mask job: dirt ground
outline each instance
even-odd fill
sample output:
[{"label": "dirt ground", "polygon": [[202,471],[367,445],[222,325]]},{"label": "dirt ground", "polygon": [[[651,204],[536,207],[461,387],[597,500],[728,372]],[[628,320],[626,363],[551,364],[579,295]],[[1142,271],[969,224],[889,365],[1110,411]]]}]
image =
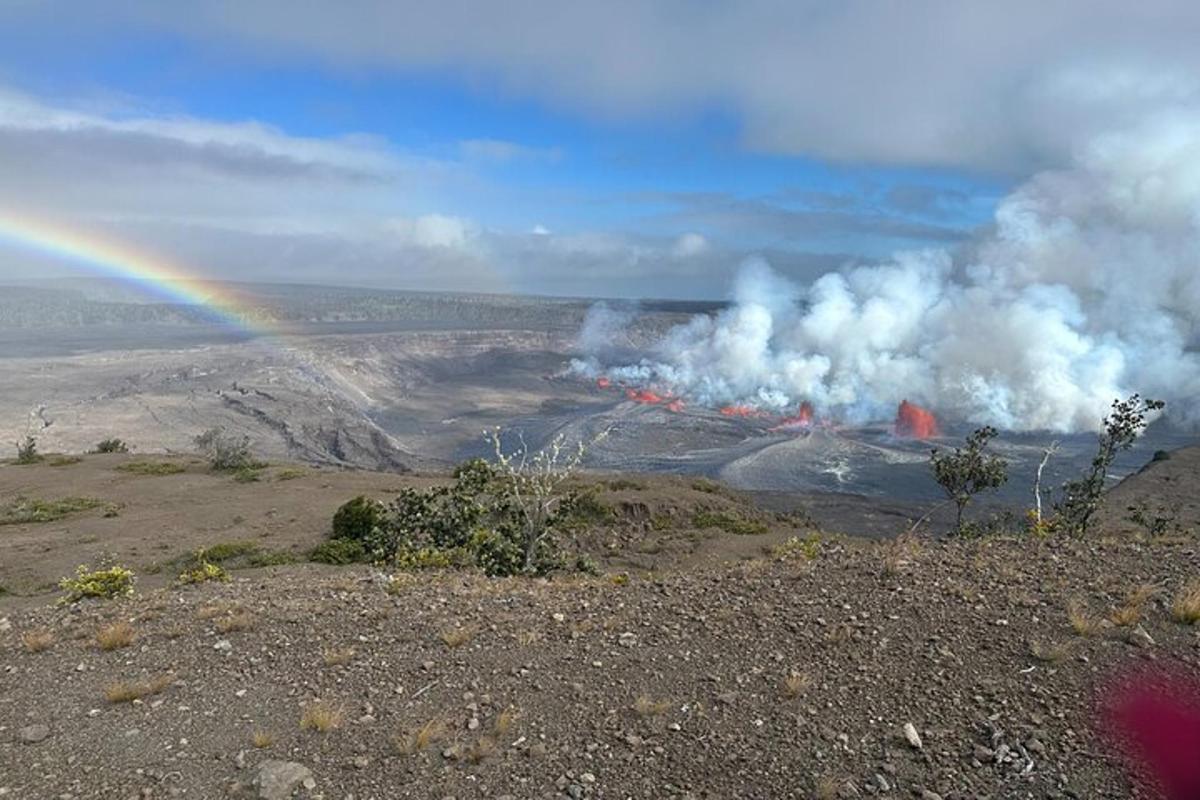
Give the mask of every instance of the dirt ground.
[{"label": "dirt ground", "polygon": [[[145,477],[115,470],[134,456],[91,457],[67,466],[0,467],[0,496],[93,496],[119,506],[113,518],[100,506],[50,523],[0,526],[1,579],[21,594],[0,598],[0,798],[296,797],[353,800],[396,798],[961,798],[1150,798],[1156,790],[1127,771],[1102,710],[1117,696],[1113,687],[1148,670],[1200,670],[1200,627],[1177,617],[1172,604],[1200,574],[1200,544],[1194,526],[1148,535],[1124,529],[1118,502],[1163,501],[1162,483],[1192,499],[1200,479],[1194,452],[1156,463],[1113,492],[1108,530],[1088,539],[997,537],[968,541],[868,541],[834,537],[814,546],[770,549],[805,528],[797,518],[753,517],[743,498],[710,484],[666,478],[658,485],[630,476],[600,496],[620,513],[610,532],[597,532],[588,545],[608,554],[606,576],[495,580],[458,572],[387,576],[372,568],[296,564],[235,571],[232,582],[175,587],[167,573],[143,575],[135,599],[57,606],[48,583],[104,550],[120,555],[137,570],[214,541],[249,539],[298,554],[321,538],[335,505],[360,491],[384,496],[418,477],[316,470],[282,481],[277,466],[245,485],[192,464],[182,474]],[[767,535],[690,530],[684,521],[700,505],[770,522]],[[102,650],[100,628],[127,623],[126,645]]]}]

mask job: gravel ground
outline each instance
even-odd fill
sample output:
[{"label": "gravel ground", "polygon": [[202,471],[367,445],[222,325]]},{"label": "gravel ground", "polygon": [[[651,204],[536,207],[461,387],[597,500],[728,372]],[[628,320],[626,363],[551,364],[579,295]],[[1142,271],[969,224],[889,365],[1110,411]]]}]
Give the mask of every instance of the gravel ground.
[{"label": "gravel ground", "polygon": [[[1120,798],[1156,796],[1151,788],[1131,783],[1096,712],[1112,679],[1144,665],[1200,664],[1200,629],[1172,619],[1171,598],[1200,572],[1197,539],[1178,535],[1140,542],[1128,537],[1083,542],[1012,539],[943,543],[824,541],[818,551],[671,572],[541,581],[494,580],[458,573],[405,576],[393,584],[367,567],[286,566],[239,573],[231,583],[155,589],[130,600],[62,606],[0,605],[0,796],[15,798],[303,797],[336,800],[402,798],[824,798],[867,796],[937,798]],[[96,642],[98,628],[123,620],[133,629],[132,643],[106,652]],[[109,700],[120,682],[149,693],[134,702]],[[1143,585],[1141,602],[1114,619]]]}]

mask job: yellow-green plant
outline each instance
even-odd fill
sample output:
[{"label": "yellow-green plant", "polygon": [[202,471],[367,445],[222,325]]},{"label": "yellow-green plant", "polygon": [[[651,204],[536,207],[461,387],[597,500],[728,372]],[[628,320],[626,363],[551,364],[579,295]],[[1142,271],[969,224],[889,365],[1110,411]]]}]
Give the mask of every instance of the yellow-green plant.
[{"label": "yellow-green plant", "polygon": [[92,570],[87,565],[81,565],[77,568],[75,577],[63,578],[58,585],[66,592],[60,603],[75,603],[82,599],[92,597],[106,599],[132,595],[134,591],[135,576],[132,570],[117,564],[104,569]]}]

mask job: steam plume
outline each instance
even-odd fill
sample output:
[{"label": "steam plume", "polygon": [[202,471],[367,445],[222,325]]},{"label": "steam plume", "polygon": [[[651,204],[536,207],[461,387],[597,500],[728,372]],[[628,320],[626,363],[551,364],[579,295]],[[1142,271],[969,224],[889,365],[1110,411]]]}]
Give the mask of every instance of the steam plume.
[{"label": "steam plume", "polygon": [[827,274],[805,288],[790,284],[759,260],[746,263],[735,283],[732,306],[713,317],[700,315],[670,331],[638,361],[612,362],[596,351],[574,364],[576,370],[674,394],[711,407],[745,404],[786,414],[807,400],[818,412],[853,421],[890,419],[900,401],[906,398],[965,420],[1012,430],[1094,430],[1114,398],[1136,392],[1168,401],[1168,412],[1193,423],[1200,417],[1200,356],[1194,348],[1200,317],[1200,117],[1161,116],[1134,130],[1098,137],[1078,154],[1071,168],[1037,174],[1000,202],[992,228],[967,250],[953,254],[944,250],[901,253],[886,263]]}]

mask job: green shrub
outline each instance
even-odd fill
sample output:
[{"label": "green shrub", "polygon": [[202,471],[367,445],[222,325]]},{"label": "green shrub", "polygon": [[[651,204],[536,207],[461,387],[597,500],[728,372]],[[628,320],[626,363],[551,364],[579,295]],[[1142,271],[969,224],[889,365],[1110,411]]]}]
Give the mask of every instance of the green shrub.
[{"label": "green shrub", "polygon": [[507,537],[490,528],[477,528],[468,541],[467,550],[473,557],[475,565],[486,574],[491,577],[513,575],[519,573],[523,565],[523,553],[518,542],[511,537]]},{"label": "green shrub", "polygon": [[52,467],[62,467],[74,465],[82,462],[82,457],[73,455],[60,455],[49,456],[48,465]]},{"label": "green shrub", "polygon": [[16,444],[17,452],[17,456],[15,463],[19,465],[28,465],[38,463],[43,460],[41,455],[37,451],[37,442],[35,436],[27,435],[24,440]]},{"label": "green shrub", "polygon": [[990,426],[984,426],[971,433],[966,439],[966,446],[952,452],[933,449],[931,453],[930,465],[936,481],[946,494],[949,501],[954,503],[956,510],[955,533],[969,536],[971,532],[965,528],[963,516],[967,506],[977,494],[998,489],[1008,481],[1007,462],[1001,457],[993,456],[986,452],[987,445],[997,434],[997,430]]},{"label": "green shrub", "polygon": [[310,557],[343,558],[343,550],[334,548],[332,543],[342,540],[362,543],[365,559],[405,571],[457,567],[473,567],[492,577],[520,574],[541,575],[573,565],[574,561],[564,558],[557,535],[593,521],[610,521],[615,515],[611,509],[590,495],[537,495],[545,501],[532,536],[526,501],[510,471],[503,473],[479,458],[460,465],[453,473],[454,484],[421,490],[405,487],[388,507],[361,495],[346,503],[334,514],[332,539]]},{"label": "green shrub", "polygon": [[564,527],[570,529],[581,529],[597,525],[609,524],[616,519],[616,513],[612,508],[596,497],[594,491],[582,491],[568,494],[563,500],[559,513]]},{"label": "green shrub", "polygon": [[120,565],[116,565],[103,569],[91,570],[85,565],[81,565],[77,568],[75,578],[62,578],[58,586],[67,593],[61,598],[60,603],[74,603],[85,598],[97,598],[108,599],[132,595],[136,578],[131,570]]},{"label": "green shrub", "polygon": [[220,428],[212,428],[197,436],[194,441],[199,451],[208,461],[211,469],[215,471],[234,472],[249,469],[261,469],[264,465],[252,459],[249,448],[250,442],[248,437],[231,434]]},{"label": "green shrub", "polygon": [[122,440],[118,438],[108,438],[99,442],[91,452],[98,454],[127,453],[130,451],[129,446]]},{"label": "green shrub", "polygon": [[432,569],[446,569],[454,567],[468,566],[472,560],[463,548],[440,549],[429,547],[416,549],[403,549],[397,552],[393,561],[395,568],[401,571],[416,571]]},{"label": "green shrub", "polygon": [[265,468],[265,465],[255,465],[243,467],[233,471],[233,478],[236,482],[243,483],[248,483],[260,481],[260,471]]},{"label": "green shrub", "polygon": [[332,522],[332,538],[356,541],[366,547],[380,525],[385,521],[386,507],[378,501],[361,495],[345,503],[336,510]]},{"label": "green shrub", "polygon": [[205,560],[219,564],[236,559],[255,555],[259,550],[258,545],[249,541],[231,541],[216,543],[197,552]]},{"label": "green shrub", "polygon": [[226,582],[230,579],[229,573],[219,565],[203,560],[202,551],[198,555],[199,562],[196,566],[181,573],[177,579],[178,583],[186,585],[215,581]]},{"label": "green shrub", "polygon": [[305,477],[309,474],[307,470],[300,468],[285,468],[278,471],[275,476],[276,481],[289,481]]},{"label": "green shrub", "polygon": [[335,565],[343,565],[362,562],[367,560],[367,554],[362,542],[351,539],[330,539],[320,544],[309,553],[309,560],[313,562]]}]

